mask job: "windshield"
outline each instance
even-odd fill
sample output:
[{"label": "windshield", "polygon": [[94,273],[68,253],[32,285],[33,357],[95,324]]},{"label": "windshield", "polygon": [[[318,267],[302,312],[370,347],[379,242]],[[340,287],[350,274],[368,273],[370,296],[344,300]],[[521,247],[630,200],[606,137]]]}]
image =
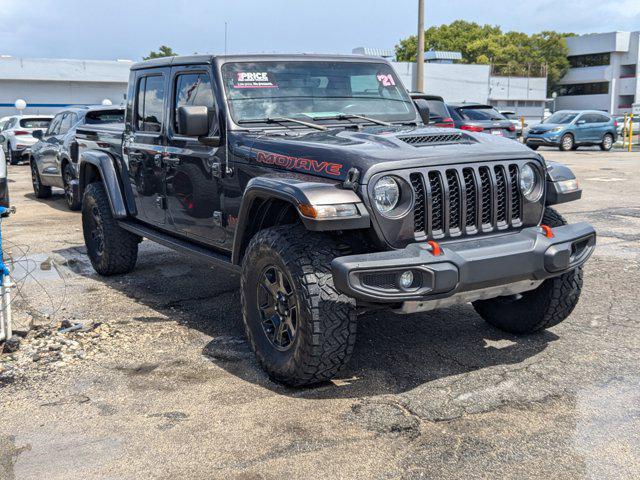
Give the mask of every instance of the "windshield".
[{"label": "windshield", "polygon": [[556,112],[542,123],[557,124],[567,124],[572,122],[576,117],[578,113]]},{"label": "windshield", "polygon": [[20,120],[20,127],[30,129],[44,129],[48,128],[49,124],[51,123],[51,119],[27,118]]},{"label": "windshield", "polygon": [[[272,118],[293,118],[321,123],[325,120],[336,120],[341,115],[360,115],[391,122],[416,121],[416,111],[404,87],[389,65],[372,63],[318,61],[229,63],[223,66],[222,73],[231,116],[236,123],[250,123]],[[362,119],[351,119],[350,121],[367,122]]]},{"label": "windshield", "polygon": [[496,120],[505,120],[505,117],[501,115],[498,111],[493,108],[489,107],[483,108],[477,108],[460,108],[460,112],[463,118],[467,120],[477,121]]}]

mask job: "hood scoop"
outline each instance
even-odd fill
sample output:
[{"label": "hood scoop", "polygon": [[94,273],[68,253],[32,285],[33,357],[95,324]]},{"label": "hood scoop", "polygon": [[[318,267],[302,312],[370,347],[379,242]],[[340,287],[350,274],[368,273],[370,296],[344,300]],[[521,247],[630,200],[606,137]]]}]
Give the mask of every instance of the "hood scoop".
[{"label": "hood scoop", "polygon": [[437,145],[462,144],[467,144],[476,143],[477,141],[470,136],[460,132],[454,132],[450,133],[437,133],[414,135],[407,135],[397,136],[398,139],[406,143],[415,147],[419,147]]}]

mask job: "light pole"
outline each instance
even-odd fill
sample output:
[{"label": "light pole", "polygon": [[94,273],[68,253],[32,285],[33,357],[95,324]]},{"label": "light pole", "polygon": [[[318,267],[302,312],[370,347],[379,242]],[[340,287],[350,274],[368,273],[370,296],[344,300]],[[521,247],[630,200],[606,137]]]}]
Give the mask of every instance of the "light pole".
[{"label": "light pole", "polygon": [[424,65],[425,43],[425,34],[424,21],[425,11],[424,0],[418,0],[419,5],[418,8],[418,32],[417,59],[416,80],[417,86],[416,91],[420,92],[424,92]]}]

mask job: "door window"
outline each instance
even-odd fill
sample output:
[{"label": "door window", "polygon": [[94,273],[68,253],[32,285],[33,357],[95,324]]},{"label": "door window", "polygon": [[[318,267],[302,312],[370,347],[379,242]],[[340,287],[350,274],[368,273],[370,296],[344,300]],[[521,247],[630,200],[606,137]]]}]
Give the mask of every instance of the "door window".
[{"label": "door window", "polygon": [[59,130],[60,126],[61,123],[65,114],[57,114],[51,122],[45,136],[49,136],[57,134]]},{"label": "door window", "polygon": [[174,125],[174,130],[180,134],[177,123],[177,109],[182,106],[203,106],[207,107],[209,115],[209,125],[211,125],[212,118],[215,113],[215,101],[213,96],[213,92],[209,75],[205,73],[191,73],[187,74],[180,74],[176,77],[175,98],[175,103],[173,111]]},{"label": "door window", "polygon": [[164,87],[164,77],[161,75],[155,75],[141,78],[138,85],[138,89],[136,95],[136,129],[140,131],[151,132],[161,132],[163,123],[164,101],[165,96]]},{"label": "door window", "polygon": [[60,128],[59,129],[58,134],[64,134],[68,132],[72,126],[73,114],[69,113],[65,115],[60,124]]}]

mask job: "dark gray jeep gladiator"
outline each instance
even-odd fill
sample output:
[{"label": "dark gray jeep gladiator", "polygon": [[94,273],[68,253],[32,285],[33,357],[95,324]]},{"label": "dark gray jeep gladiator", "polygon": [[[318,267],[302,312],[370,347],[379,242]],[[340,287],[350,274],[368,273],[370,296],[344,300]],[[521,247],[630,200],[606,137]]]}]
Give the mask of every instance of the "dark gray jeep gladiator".
[{"label": "dark gray jeep gladiator", "polygon": [[379,58],[299,55],[261,55],[257,56],[199,56],[158,59],[136,64],[131,70],[124,125],[84,126],[77,130],[83,230],[89,258],[98,274],[125,274],[135,267],[139,244],[143,237],[241,274],[242,309],[247,338],[260,364],[274,380],[293,386],[307,385],[331,379],[348,361],[355,344],[357,314],[379,308],[410,314],[470,301],[481,317],[504,331],[526,334],[550,327],[566,319],[577,303],[582,285],[582,267],[595,248],[595,229],[584,223],[569,225],[550,205],[580,198],[581,192],[571,171],[560,165],[548,165],[539,154],[513,140],[424,125],[429,116],[423,101],[414,103],[389,64]]}]

